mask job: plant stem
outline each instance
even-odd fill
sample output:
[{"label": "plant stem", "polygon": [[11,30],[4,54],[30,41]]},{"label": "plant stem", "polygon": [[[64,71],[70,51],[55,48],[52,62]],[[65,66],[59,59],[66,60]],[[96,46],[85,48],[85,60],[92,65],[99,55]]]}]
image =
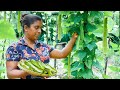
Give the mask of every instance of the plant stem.
[{"label": "plant stem", "polygon": [[46,23],[46,39],[47,41],[46,41],[48,45],[48,24],[47,18],[48,20],[47,16],[48,18],[47,13],[45,13],[45,17]]},{"label": "plant stem", "polygon": [[104,72],[106,76],[107,69],[108,57],[105,56],[105,72]]},{"label": "plant stem", "polygon": [[4,21],[6,21],[6,11],[4,11]]},{"label": "plant stem", "polygon": [[18,11],[18,20],[17,29],[19,34],[19,38],[21,34],[20,35],[21,31],[21,27],[20,22],[21,15],[21,11]]},{"label": "plant stem", "polygon": [[118,48],[120,44],[120,10],[119,12],[119,41]]},{"label": "plant stem", "polygon": [[71,56],[71,52],[68,56],[68,79],[70,79],[71,73],[71,66],[70,62]]}]

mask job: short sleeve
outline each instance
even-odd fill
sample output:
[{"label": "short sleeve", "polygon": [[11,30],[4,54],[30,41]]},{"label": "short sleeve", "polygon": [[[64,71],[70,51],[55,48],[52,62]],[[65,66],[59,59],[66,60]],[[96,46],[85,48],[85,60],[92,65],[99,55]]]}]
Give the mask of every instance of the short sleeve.
[{"label": "short sleeve", "polygon": [[52,47],[47,46],[51,49],[49,49],[49,53],[55,49]]},{"label": "short sleeve", "polygon": [[48,45],[45,46],[49,49],[48,50],[49,53],[54,50],[54,48]]},{"label": "short sleeve", "polygon": [[18,51],[17,52],[16,47],[11,46],[9,47],[8,48],[6,52],[6,60],[9,61],[19,61],[20,59],[20,57]]}]

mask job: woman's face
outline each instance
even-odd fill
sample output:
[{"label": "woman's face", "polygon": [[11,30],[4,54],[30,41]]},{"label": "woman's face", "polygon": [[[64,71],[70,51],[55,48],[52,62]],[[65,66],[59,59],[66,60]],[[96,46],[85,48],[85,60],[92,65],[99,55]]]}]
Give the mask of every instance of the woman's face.
[{"label": "woman's face", "polygon": [[26,37],[33,41],[37,40],[40,34],[41,34],[42,22],[43,21],[38,20],[36,21],[32,24],[31,23],[30,27],[25,28],[25,32],[26,34],[24,35],[28,36]]}]

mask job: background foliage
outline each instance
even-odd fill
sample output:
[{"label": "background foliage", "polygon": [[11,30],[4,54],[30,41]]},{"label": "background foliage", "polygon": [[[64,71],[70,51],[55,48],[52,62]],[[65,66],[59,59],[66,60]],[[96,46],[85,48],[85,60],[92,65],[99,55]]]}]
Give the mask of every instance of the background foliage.
[{"label": "background foliage", "polygon": [[[23,37],[23,33],[22,28],[20,24],[20,18],[22,14],[35,14],[39,16],[43,19],[43,26],[41,35],[39,36],[39,40],[40,40],[56,48],[56,44],[57,45],[64,42],[68,43],[73,33],[76,32],[79,34],[78,38],[74,46],[72,51],[69,56],[61,60],[61,63],[65,66],[62,68],[66,70],[65,71],[62,76],[64,76],[60,78],[79,79],[99,79],[103,78],[107,79],[109,78],[113,79],[116,78],[120,78],[119,74],[120,72],[120,59],[119,61],[120,54],[120,50],[119,46],[120,42],[119,38],[120,36],[120,15],[119,11],[53,11],[55,12],[49,11],[1,11],[0,14],[0,78],[3,79],[7,78],[6,73],[6,68],[5,63],[6,61],[5,56],[5,52],[7,48],[11,43],[15,42],[21,37]],[[56,60],[54,60],[53,63],[57,65]],[[62,44],[64,48],[64,46],[66,45]]]}]

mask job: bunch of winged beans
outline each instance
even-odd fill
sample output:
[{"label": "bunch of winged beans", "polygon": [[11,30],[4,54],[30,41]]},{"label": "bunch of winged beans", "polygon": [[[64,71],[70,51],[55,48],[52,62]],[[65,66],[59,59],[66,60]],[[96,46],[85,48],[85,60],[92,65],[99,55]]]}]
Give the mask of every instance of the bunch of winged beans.
[{"label": "bunch of winged beans", "polygon": [[19,60],[18,67],[23,70],[24,70],[29,73],[36,76],[55,76],[57,74],[57,70],[53,67],[48,64],[46,64],[40,61],[30,60],[21,60],[20,62]]}]

